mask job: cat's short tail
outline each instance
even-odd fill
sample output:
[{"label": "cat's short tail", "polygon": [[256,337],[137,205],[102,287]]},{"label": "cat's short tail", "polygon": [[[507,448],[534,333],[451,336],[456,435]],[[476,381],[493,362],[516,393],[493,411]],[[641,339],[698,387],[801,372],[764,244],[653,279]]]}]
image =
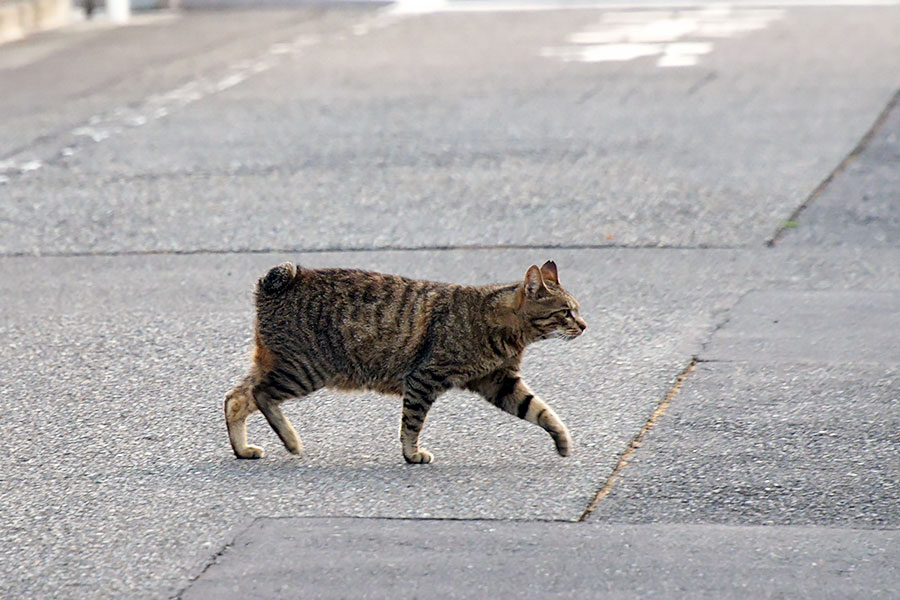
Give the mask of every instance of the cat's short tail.
[{"label": "cat's short tail", "polygon": [[285,290],[293,280],[296,274],[296,268],[294,264],[287,262],[279,265],[269,270],[266,275],[259,279],[256,292],[257,296],[262,295],[270,296],[279,294]]}]

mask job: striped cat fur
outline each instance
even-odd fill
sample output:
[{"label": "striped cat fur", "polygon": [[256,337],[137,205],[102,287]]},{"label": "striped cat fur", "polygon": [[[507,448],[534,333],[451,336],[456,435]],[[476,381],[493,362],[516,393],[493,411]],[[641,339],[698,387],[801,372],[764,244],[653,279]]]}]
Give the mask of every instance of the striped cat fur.
[{"label": "striped cat fur", "polygon": [[572,444],[569,432],[554,411],[524,384],[518,372],[525,348],[533,342],[550,338],[576,339],[586,327],[575,298],[561,287],[555,262],[548,261],[541,267],[531,266],[521,282],[477,287],[414,280],[392,275],[345,269],[306,269],[287,263],[275,267],[259,280],[256,290],[256,328],[252,364],[248,373],[225,398],[225,416],[231,447],[238,458],[261,458],[264,450],[246,442],[246,418],[258,408],[289,451],[298,455],[302,449],[301,440],[279,406],[285,399],[305,397],[321,387],[346,390],[365,389],[403,396],[400,438],[404,459],[410,463],[430,463],[434,456],[417,444],[428,410],[439,395],[453,387],[474,391],[498,408],[547,430],[561,456],[569,455]]}]

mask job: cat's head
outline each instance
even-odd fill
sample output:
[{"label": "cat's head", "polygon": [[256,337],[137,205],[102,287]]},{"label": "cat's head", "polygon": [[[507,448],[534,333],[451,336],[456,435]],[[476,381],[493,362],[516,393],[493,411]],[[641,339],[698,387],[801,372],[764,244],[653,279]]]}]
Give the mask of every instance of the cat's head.
[{"label": "cat's head", "polygon": [[579,336],[586,328],[586,324],[579,314],[579,305],[576,299],[560,286],[556,264],[552,261],[547,261],[539,269],[535,264],[530,267],[520,288],[521,300],[519,315],[533,332],[534,339],[560,338],[570,340]]}]

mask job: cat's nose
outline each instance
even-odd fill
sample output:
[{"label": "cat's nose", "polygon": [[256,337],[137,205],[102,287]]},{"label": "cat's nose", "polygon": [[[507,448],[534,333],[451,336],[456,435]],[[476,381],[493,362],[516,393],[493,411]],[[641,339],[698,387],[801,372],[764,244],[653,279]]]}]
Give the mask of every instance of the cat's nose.
[{"label": "cat's nose", "polygon": [[581,320],[580,318],[576,320],[576,323],[581,330],[583,332],[586,328],[586,323],[582,318]]}]

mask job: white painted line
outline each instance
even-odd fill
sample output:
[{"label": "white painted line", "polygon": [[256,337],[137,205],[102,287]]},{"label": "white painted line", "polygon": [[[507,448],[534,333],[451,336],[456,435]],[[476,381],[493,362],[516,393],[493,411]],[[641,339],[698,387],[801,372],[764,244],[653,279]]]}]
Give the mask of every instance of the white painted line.
[{"label": "white painted line", "polygon": [[662,67],[684,67],[696,65],[699,61],[699,56],[711,52],[713,47],[711,43],[705,42],[683,42],[677,43],[667,44],[663,54],[657,61],[657,66]]},{"label": "white painted line", "polygon": [[558,58],[566,62],[597,62],[628,61],[643,57],[657,55],[663,52],[664,44],[632,43],[622,43],[620,44],[612,44],[590,45],[578,47],[544,48],[541,52],[541,56]]},{"label": "white painted line", "polygon": [[38,160],[32,160],[20,165],[20,171],[25,172],[34,171],[42,167],[42,163]]},{"label": "white painted line", "polygon": [[[250,74],[246,71],[227,76],[218,82],[215,86],[216,91],[223,91],[240,83],[247,79]],[[190,100],[191,101],[195,101],[203,97],[198,93],[197,97]]]}]

